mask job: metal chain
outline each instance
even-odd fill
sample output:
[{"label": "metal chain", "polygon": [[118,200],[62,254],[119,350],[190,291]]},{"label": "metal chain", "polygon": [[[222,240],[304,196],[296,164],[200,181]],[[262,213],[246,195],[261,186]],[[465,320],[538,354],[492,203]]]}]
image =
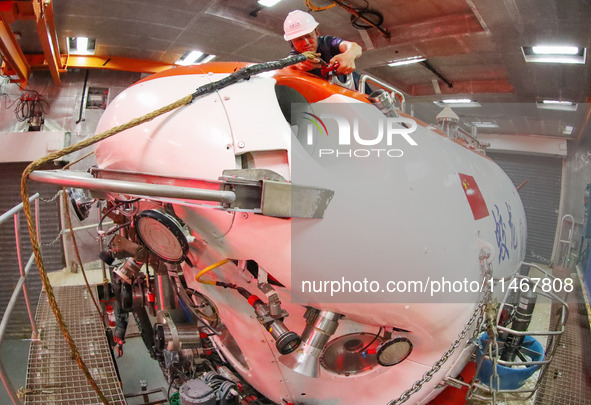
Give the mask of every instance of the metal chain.
[{"label": "metal chain", "polygon": [[53,245],[59,240],[61,239],[64,233],[63,229],[62,231],[59,232],[55,238],[55,239],[48,243],[40,243],[41,247],[49,247]]},{"label": "metal chain", "polygon": [[50,199],[49,200],[39,197],[39,201],[40,200],[45,203],[51,203],[55,201],[61,194],[61,190],[60,190]]},{"label": "metal chain", "polygon": [[483,289],[484,293],[467,323],[448,349],[437,362],[433,365],[431,369],[425,373],[421,379],[416,381],[411,387],[402,393],[398,399],[390,401],[387,405],[398,405],[406,402],[409,398],[420,390],[424,384],[430,381],[433,377],[449,359],[462,342],[466,337],[467,333],[472,326],[476,319],[478,319],[478,326],[475,330],[475,336],[479,333],[480,327],[485,316],[486,309],[490,304],[492,295],[490,285],[492,278],[492,266],[485,260],[489,257],[488,253],[483,253],[480,258],[483,263],[484,270]]}]

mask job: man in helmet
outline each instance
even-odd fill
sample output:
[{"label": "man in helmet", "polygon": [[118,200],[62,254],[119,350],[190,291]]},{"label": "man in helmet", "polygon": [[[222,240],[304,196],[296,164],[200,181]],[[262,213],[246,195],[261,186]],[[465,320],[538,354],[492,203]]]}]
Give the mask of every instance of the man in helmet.
[{"label": "man in helmet", "polygon": [[294,68],[308,72],[316,75],[322,77],[321,68],[323,64],[329,64],[335,66],[338,62],[337,73],[345,75],[352,73],[355,69],[355,60],[361,56],[362,50],[360,46],[354,42],[345,41],[340,38],[332,36],[319,36],[317,28],[319,24],[311,14],[298,10],[289,13],[284,22],[284,39],[291,42],[292,50],[290,54],[297,54],[309,51],[317,53],[318,61],[310,60],[294,65]]}]

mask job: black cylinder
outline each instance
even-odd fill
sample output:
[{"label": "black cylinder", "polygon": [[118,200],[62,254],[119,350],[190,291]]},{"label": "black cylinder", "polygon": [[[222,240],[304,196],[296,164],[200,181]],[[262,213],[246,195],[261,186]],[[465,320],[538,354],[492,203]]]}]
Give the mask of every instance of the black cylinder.
[{"label": "black cylinder", "polygon": [[[517,307],[515,309],[514,318],[511,325],[511,329],[521,332],[527,330],[530,324],[537,297],[537,294],[530,291],[522,291],[519,300]],[[501,354],[501,360],[506,361],[514,361],[518,351],[524,340],[524,336],[516,335],[509,333],[507,336],[504,348]]]}]

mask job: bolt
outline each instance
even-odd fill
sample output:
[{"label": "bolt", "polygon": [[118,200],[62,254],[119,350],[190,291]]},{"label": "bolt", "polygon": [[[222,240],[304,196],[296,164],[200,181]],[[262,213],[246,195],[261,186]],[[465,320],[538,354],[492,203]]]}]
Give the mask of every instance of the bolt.
[{"label": "bolt", "polygon": [[239,148],[243,148],[245,147],[245,143],[241,141],[239,143],[238,141],[238,146]]},{"label": "bolt", "polygon": [[243,213],[242,216],[244,219],[248,219],[249,215],[247,213]]}]

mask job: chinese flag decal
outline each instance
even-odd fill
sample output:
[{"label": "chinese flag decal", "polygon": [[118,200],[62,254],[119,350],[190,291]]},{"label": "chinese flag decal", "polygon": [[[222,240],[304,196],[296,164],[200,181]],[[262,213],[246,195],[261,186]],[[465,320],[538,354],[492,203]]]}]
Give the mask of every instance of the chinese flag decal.
[{"label": "chinese flag decal", "polygon": [[475,220],[478,220],[487,217],[489,214],[485,201],[477,184],[474,178],[471,176],[460,173],[458,173],[462,187],[467,199],[473,214]]}]

